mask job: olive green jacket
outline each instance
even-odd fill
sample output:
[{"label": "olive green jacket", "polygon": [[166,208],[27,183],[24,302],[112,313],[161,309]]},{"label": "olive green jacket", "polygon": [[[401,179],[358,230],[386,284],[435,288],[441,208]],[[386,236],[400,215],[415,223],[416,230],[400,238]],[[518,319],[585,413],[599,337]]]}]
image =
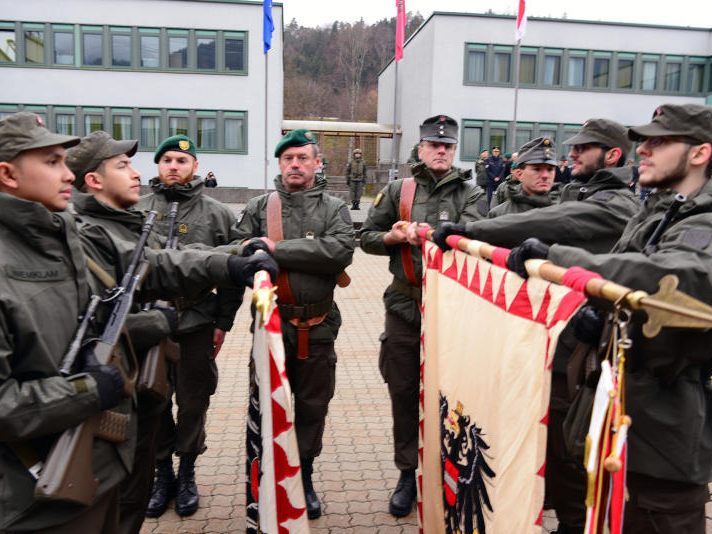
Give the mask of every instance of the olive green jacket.
[{"label": "olive green jacket", "polygon": [[495,206],[489,211],[488,218],[495,218],[503,215],[510,214],[522,213],[533,209],[547,207],[552,205],[558,200],[559,194],[558,187],[554,187],[548,193],[539,195],[531,195],[523,191],[521,182],[516,181],[510,181],[500,186],[510,190],[507,194],[507,200]]},{"label": "olive green jacket", "polygon": [[[51,213],[39,204],[0,193],[0,311],[0,530],[35,530],[66,522],[82,512],[82,507],[39,501],[34,498],[35,480],[18,458],[17,451],[44,457],[61,432],[77,425],[99,411],[99,397],[94,379],[82,373],[65,378],[59,375],[59,365],[78,325],[78,317],[85,309],[91,294],[103,291],[86,269],[86,253],[101,264],[115,264],[119,270],[111,274],[119,278],[133,250],[131,244],[111,238],[102,228],[96,227],[80,234],[70,213]],[[227,267],[228,255],[198,251],[153,251],[146,249],[146,257],[152,269],[146,276],[141,294],[147,299],[175,297],[179,292],[198,292],[215,284],[232,287]],[[101,496],[124,478],[132,464],[135,435],[135,417],[131,417],[129,440],[119,445],[96,439],[92,451],[92,466],[99,485],[97,496]],[[133,415],[133,400],[126,399],[115,410]],[[99,321],[107,314],[106,306],[100,306]]]},{"label": "olive green jacket", "polygon": [[352,181],[365,181],[366,177],[366,167],[365,162],[361,159],[354,159],[348,163],[346,171],[346,175],[347,183],[350,183]]},{"label": "olive green jacket", "polygon": [[518,179],[515,178],[514,174],[509,174],[498,186],[495,190],[491,200],[491,204],[490,209],[491,209],[509,200],[512,193],[520,183]]},{"label": "olive green jacket", "polygon": [[[629,467],[631,471],[663,479],[705,484],[712,480],[712,394],[708,382],[712,373],[712,331],[666,328],[651,340],[642,335],[641,326],[646,316],[634,314],[631,335],[633,343],[626,362],[626,398],[628,411],[633,421],[629,434]],[[581,249],[558,245],[551,248],[548,259],[565,267],[577,265],[599,273],[604,277],[631,288],[654,293],[661,277],[672,274],[678,277],[680,290],[712,306],[712,183],[708,182],[699,193],[689,198],[662,236],[657,251],[647,255],[644,251],[645,245],[672,202],[674,191],[664,191],[650,195],[639,212],[630,221],[618,242],[609,254],[592,254]]]},{"label": "olive green jacket", "polygon": [[550,244],[556,243],[583,247],[594,253],[608,252],[618,239],[628,221],[639,209],[638,197],[627,188],[630,172],[627,168],[601,169],[585,184],[574,182],[562,187],[560,203],[523,213],[503,215],[492,219],[467,223],[467,236],[501,247],[515,247],[531,236]]},{"label": "olive green jacket", "polygon": [[[204,180],[196,175],[193,180],[185,184],[167,187],[156,177],[149,182],[153,193],[142,198],[137,207],[140,211],[157,211],[161,220],[156,223],[156,231],[165,237],[168,233],[168,224],[167,219],[171,202],[179,201],[176,234],[180,245],[203,245],[209,247],[215,247],[227,244],[235,240],[236,236],[233,232],[235,220],[235,215],[228,206],[204,194]],[[222,289],[216,291],[207,291],[193,301],[178,301],[181,310],[180,331],[183,333],[198,329],[212,323],[218,328],[228,332],[232,327],[235,315],[242,302],[244,292],[240,290]]]},{"label": "olive green jacket", "polygon": [[[417,184],[410,220],[429,224],[433,229],[440,223],[448,221],[463,223],[483,218],[477,206],[486,195],[483,189],[471,182],[471,171],[452,168],[450,172],[437,181],[423,162],[412,166],[413,176]],[[402,179],[390,183],[378,194],[362,228],[360,246],[366,253],[390,256],[389,270],[401,284],[409,284],[402,267],[401,246],[386,246],[383,241],[383,237],[400,218],[399,208]],[[385,290],[384,299],[386,309],[412,324],[418,324],[420,314],[417,301],[394,289],[392,284]],[[420,248],[414,246],[410,248],[414,265],[415,275],[419,280],[422,276],[422,262]]]},{"label": "olive green jacket", "polygon": [[[273,182],[282,202],[282,227],[284,239],[276,244],[273,255],[280,269],[288,272],[290,288],[297,304],[301,305],[333,302],[331,310],[323,323],[312,328],[309,333],[311,342],[334,342],[341,324],[340,313],[333,300],[337,277],[351,263],[355,246],[353,226],[348,209],[343,201],[326,193],[326,179],[317,178],[314,186],[307,190],[289,193],[283,186],[280,175]],[[269,194],[250,199],[234,234],[239,241],[268,235],[266,206]],[[283,319],[283,334],[294,336],[294,327]]]}]

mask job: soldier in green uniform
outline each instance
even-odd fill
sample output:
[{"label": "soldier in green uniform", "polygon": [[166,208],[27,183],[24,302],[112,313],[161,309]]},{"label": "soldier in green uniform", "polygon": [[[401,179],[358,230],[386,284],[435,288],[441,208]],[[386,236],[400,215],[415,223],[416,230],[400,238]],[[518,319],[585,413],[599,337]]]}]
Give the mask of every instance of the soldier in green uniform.
[{"label": "soldier in green uniform", "polygon": [[[133,167],[130,158],[137,152],[138,140],[116,141],[106,132],[96,131],[81,140],[80,144],[67,151],[67,165],[75,176],[74,187],[78,189],[72,197],[73,206],[80,219],[80,227],[98,226],[103,228],[110,234],[133,244],[137,242],[141,234],[144,218],[142,213],[133,208],[139,201],[140,175]],[[152,485],[155,462],[156,444],[161,415],[166,405],[165,401],[158,401],[151,395],[139,391],[137,398],[138,425],[136,449],[131,474],[121,484],[119,519],[119,529],[122,534],[138,533],[144,520]],[[154,307],[149,310],[138,310],[129,316],[127,325],[139,362],[143,361],[148,350],[176,331],[178,320],[176,311],[170,307]],[[152,248],[161,249],[161,243],[156,233],[152,233],[148,240]]]},{"label": "soldier in green uniform", "polygon": [[[639,209],[638,199],[627,187],[631,171],[623,165],[632,146],[624,126],[606,119],[592,119],[587,121],[576,135],[563,143],[571,145],[570,156],[573,162],[573,181],[562,188],[559,203],[523,213],[506,215],[465,225],[442,225],[434,234],[434,239],[442,248],[447,248],[446,237],[451,234],[460,234],[504,247],[516,247],[529,237],[536,237],[548,244],[556,243],[581,247],[593,253],[607,253],[620,237],[627,223]],[[585,475],[582,465],[570,456],[564,445],[563,422],[572,400],[573,392],[568,391],[567,370],[578,341],[574,335],[575,321],[571,321],[560,337],[553,363],[550,412],[548,428],[546,486],[547,501],[556,511],[562,533],[579,533],[583,531],[585,520]]]},{"label": "soldier in green uniform", "polygon": [[362,158],[362,154],[361,150],[357,148],[353,152],[351,161],[347,164],[346,175],[347,184],[350,188],[351,196],[352,210],[360,210],[360,202],[366,177],[366,165]]},{"label": "soldier in green uniform", "polygon": [[301,463],[308,517],[313,520],[321,515],[321,506],[312,484],[313,461],[321,453],[324,428],[329,402],[334,395],[336,355],[334,345],[341,323],[341,316],[333,297],[338,278],[345,276],[344,270],[351,262],[355,246],[353,225],[345,202],[326,194],[326,181],[314,175],[319,164],[318,149],[313,134],[307,130],[297,129],[284,136],[275,148],[281,173],[274,180],[276,191],[250,200],[237,227],[236,236],[247,253],[263,248],[272,252],[282,272],[278,281],[278,300],[286,358],[286,370],[295,400],[295,427]]},{"label": "soldier in green uniform", "polygon": [[[626,502],[624,529],[625,534],[670,533],[705,534],[705,503],[709,500],[708,484],[712,479],[712,390],[709,383],[712,370],[712,335],[709,331],[665,328],[652,340],[643,336],[640,328],[645,318],[634,314],[629,332],[633,345],[626,358],[626,406],[632,420],[627,443],[628,470],[626,480],[629,497]],[[626,227],[620,239],[609,254],[592,254],[585,249],[559,245],[548,246],[538,240],[529,240],[510,254],[509,267],[524,275],[524,261],[536,257],[546,259],[564,267],[581,266],[623,285],[653,293],[662,277],[671,273],[678,277],[680,290],[708,304],[712,304],[712,155],[712,108],[694,104],[668,105],[657,107],[651,123],[629,129],[630,138],[640,143],[636,151],[640,158],[640,184],[655,189]],[[687,199],[667,225],[660,223],[673,204],[676,194],[686,195]],[[659,226],[663,231],[660,238],[650,241]]]},{"label": "soldier in green uniform", "polygon": [[[89,253],[94,261],[124,267],[134,248],[122,241],[102,240],[102,231],[79,232],[72,215],[65,211],[69,203],[74,177],[65,164],[66,148],[79,143],[79,138],[49,133],[37,115],[23,111],[0,120],[0,269],[5,275],[0,278],[0,470],[3,488],[0,492],[0,529],[4,532],[64,533],[95,532],[118,533],[118,485],[130,469],[136,436],[132,399],[123,397],[124,381],[115,367],[86,361],[76,374],[61,376],[59,367],[91,294],[103,291],[86,266]],[[116,444],[95,437],[90,458],[98,485],[95,499],[87,506],[35,498],[37,470],[61,432],[74,427],[107,409],[129,417],[127,440]],[[258,268],[275,268],[269,261],[239,258],[216,252],[148,251],[144,253],[152,268],[144,281],[142,292],[146,298],[171,298],[182,292],[190,294],[215,284],[229,286],[243,285]]]},{"label": "soldier in green uniform", "polygon": [[385,331],[381,336],[379,367],[388,387],[391,399],[394,428],[395,463],[401,473],[396,489],[391,497],[389,509],[392,514],[400,517],[410,513],[416,494],[415,471],[417,467],[419,367],[420,355],[420,304],[422,269],[420,248],[408,243],[406,227],[414,221],[434,226],[440,222],[451,221],[464,223],[482,218],[478,210],[478,202],[486,201],[485,191],[471,182],[471,170],[462,170],[452,166],[456,150],[458,135],[457,121],[449,117],[440,115],[426,119],[420,127],[419,163],[411,167],[413,178],[391,182],[378,194],[363,226],[360,244],[366,253],[390,256],[389,268],[394,277],[384,296],[386,310]]},{"label": "soldier in green uniform", "polygon": [[497,193],[501,187],[509,187],[508,199],[490,210],[488,217],[493,218],[512,213],[520,213],[534,209],[552,205],[558,197],[558,188],[554,188],[554,180],[556,160],[556,153],[550,139],[540,137],[528,142],[519,149],[513,172],[517,177],[517,181],[506,181],[498,188]]},{"label": "soldier in green uniform", "polygon": [[[205,451],[205,423],[211,395],[215,392],[218,380],[218,373],[215,361],[225,338],[225,333],[230,330],[243,295],[240,291],[222,289],[217,292],[208,291],[193,300],[182,299],[177,302],[181,315],[178,335],[174,338],[180,344],[180,361],[175,367],[173,384],[178,410],[174,421],[170,403],[164,412],[156,461],[156,476],[147,512],[147,517],[158,517],[164,512],[172,496],[176,496],[175,509],[179,516],[190,516],[198,509],[199,501],[194,469],[196,458]],[[198,163],[194,142],[185,135],[175,135],[161,142],[154,155],[154,162],[158,164],[158,176],[149,181],[153,193],[141,199],[140,209],[157,211],[166,220],[171,202],[178,201],[177,234],[180,245],[198,244],[213,247],[227,244],[237,237],[233,234],[235,218],[230,208],[204,194],[204,181],[197,175]],[[180,458],[177,482],[173,470],[173,452]],[[164,225],[160,231],[164,236],[168,232]]]}]

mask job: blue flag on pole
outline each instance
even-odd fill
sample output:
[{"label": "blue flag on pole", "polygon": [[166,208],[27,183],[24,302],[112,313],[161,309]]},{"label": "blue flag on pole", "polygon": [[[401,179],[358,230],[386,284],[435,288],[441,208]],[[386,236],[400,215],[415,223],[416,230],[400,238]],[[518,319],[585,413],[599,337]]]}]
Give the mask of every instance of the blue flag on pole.
[{"label": "blue flag on pole", "polygon": [[271,49],[272,34],[274,30],[274,25],[272,15],[272,0],[264,0],[263,5],[264,14],[263,19],[263,36],[264,52],[265,54]]}]

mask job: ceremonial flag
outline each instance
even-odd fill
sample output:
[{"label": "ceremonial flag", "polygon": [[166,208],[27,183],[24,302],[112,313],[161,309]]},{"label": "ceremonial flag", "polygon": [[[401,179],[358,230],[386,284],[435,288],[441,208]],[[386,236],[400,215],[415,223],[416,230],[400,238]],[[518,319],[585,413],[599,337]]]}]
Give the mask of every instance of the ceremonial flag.
[{"label": "ceremonial flag", "polygon": [[406,21],[405,0],[396,0],[397,13],[395,39],[395,62],[400,61],[403,57],[403,51],[405,35]]},{"label": "ceremonial flag", "polygon": [[519,0],[518,11],[516,22],[516,26],[515,37],[516,41],[521,41],[524,36],[526,31],[527,17],[525,9],[525,0]]},{"label": "ceremonial flag", "polygon": [[281,333],[281,322],[272,285],[266,272],[262,271],[255,275],[254,300],[256,310],[254,332],[247,431],[247,531],[251,534],[272,534],[305,533],[309,532],[294,423],[291,389],[286,375],[284,350]]},{"label": "ceremonial flag", "polygon": [[421,533],[541,534],[546,444],[552,359],[559,335],[572,315],[585,300],[583,294],[535,277],[524,280],[501,266],[459,251],[443,252],[431,242],[424,244],[423,317],[421,372],[421,411],[418,490]]},{"label": "ceremonial flag", "polygon": [[272,0],[264,0],[263,5],[263,38],[264,52],[265,54],[270,50],[271,46],[272,34],[274,30],[274,25],[272,15]]}]

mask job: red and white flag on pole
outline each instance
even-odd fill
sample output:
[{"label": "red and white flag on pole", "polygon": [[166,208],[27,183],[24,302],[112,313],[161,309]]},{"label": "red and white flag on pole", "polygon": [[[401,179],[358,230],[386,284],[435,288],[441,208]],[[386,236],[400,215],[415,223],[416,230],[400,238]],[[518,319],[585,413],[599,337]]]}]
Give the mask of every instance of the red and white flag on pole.
[{"label": "red and white flag on pole", "polygon": [[397,9],[395,40],[395,62],[400,61],[403,57],[403,51],[405,35],[406,21],[405,0],[395,0]]},{"label": "red and white flag on pole", "polygon": [[525,8],[526,0],[519,0],[518,11],[516,22],[516,26],[515,37],[516,41],[521,41],[523,38],[526,32],[527,17]]}]

